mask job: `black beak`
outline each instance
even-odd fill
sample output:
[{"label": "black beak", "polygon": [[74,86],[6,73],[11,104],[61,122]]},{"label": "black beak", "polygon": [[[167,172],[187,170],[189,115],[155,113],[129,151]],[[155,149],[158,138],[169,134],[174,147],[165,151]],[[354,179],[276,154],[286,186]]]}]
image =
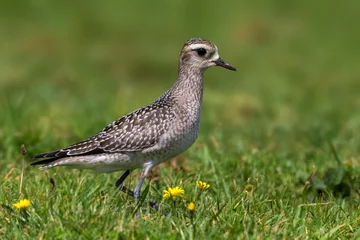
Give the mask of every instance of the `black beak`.
[{"label": "black beak", "polygon": [[224,61],[224,60],[219,57],[217,60],[213,61],[216,65],[216,66],[220,66],[228,69],[234,71],[236,71],[236,68],[232,66],[228,63]]}]

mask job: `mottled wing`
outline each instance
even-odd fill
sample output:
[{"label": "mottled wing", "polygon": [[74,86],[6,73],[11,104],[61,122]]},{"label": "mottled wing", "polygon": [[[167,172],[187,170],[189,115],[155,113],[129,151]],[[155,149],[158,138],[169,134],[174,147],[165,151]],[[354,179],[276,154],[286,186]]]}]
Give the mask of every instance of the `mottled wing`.
[{"label": "mottled wing", "polygon": [[126,152],[141,151],[155,145],[162,134],[163,134],[168,130],[172,120],[176,117],[169,105],[160,102],[156,102],[151,105],[139,109],[119,119],[106,127],[98,134],[88,139],[65,148],[56,151],[33,156],[33,158],[51,158],[52,160],[64,157],[104,153]]}]

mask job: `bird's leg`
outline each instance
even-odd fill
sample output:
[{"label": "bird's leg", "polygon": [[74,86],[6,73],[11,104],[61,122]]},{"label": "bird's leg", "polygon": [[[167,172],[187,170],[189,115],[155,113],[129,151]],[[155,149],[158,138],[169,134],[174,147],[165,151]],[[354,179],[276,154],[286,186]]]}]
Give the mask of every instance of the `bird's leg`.
[{"label": "bird's leg", "polygon": [[126,170],[121,177],[117,180],[116,184],[115,184],[118,189],[119,187],[121,191],[131,196],[135,196],[134,195],[133,191],[132,191],[128,189],[124,186],[123,185],[124,180],[128,177],[132,170]]},{"label": "bird's leg", "polygon": [[[128,177],[132,170],[126,170],[121,177],[117,180],[116,185],[117,188],[120,188],[121,191],[129,195],[130,196],[134,197],[134,192],[131,190],[122,185],[125,179]],[[157,211],[158,209],[159,211],[159,204],[149,201],[149,203],[150,207],[151,207]],[[141,181],[141,185],[139,180],[138,186],[140,184],[139,190],[139,194],[137,198],[136,202],[138,202],[140,196],[140,192],[141,186],[144,180],[144,177]],[[151,165],[150,168],[147,170],[142,170],[142,172],[146,171],[145,177],[148,172],[149,172],[152,167]]]},{"label": "bird's leg", "polygon": [[116,185],[117,188],[121,186],[126,178],[128,177],[131,172],[131,170],[126,170],[121,177],[117,180]]},{"label": "bird's leg", "polygon": [[138,203],[140,196],[141,187],[146,176],[151,169],[154,165],[152,162],[148,162],[144,164],[139,181],[135,188],[133,194],[134,192],[135,202]]},{"label": "bird's leg", "polygon": [[142,184],[145,178],[145,176],[140,176],[139,182],[138,183],[135,188],[133,194],[134,192],[135,202],[138,203],[140,196],[140,192]]}]

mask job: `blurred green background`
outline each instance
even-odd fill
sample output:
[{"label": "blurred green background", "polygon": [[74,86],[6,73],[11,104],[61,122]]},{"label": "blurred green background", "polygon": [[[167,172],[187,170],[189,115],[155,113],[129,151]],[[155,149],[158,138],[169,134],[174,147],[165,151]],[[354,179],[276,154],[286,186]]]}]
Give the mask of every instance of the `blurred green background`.
[{"label": "blurred green background", "polygon": [[[213,134],[231,151],[244,150],[250,147],[294,154],[298,151],[307,151],[320,146],[327,140],[335,140],[346,157],[359,155],[360,105],[360,67],[360,40],[358,3],[354,1],[345,1],[340,4],[336,1],[228,1],[221,3],[217,1],[150,1],[134,2],[106,0],[97,2],[77,1],[2,1],[0,15],[0,157],[7,160],[12,159],[19,153],[19,143],[25,143],[30,151],[51,150],[96,133],[106,124],[128,112],[152,101],[173,84],[177,71],[177,58],[184,42],[191,37],[201,37],[217,43],[221,57],[238,68],[236,73],[218,69],[210,69],[205,76],[204,109],[202,120],[201,138],[204,142]],[[3,165],[11,161],[1,161]]]},{"label": "blurred green background", "polygon": [[[221,57],[237,68],[237,73],[220,68],[211,68],[205,74],[204,101],[200,137],[191,149],[179,158],[188,172],[184,174],[170,167],[161,168],[160,183],[152,185],[151,195],[157,202],[161,197],[162,188],[183,182],[183,187],[197,179],[209,180],[213,193],[208,208],[215,213],[220,205],[226,207],[216,228],[207,220],[208,212],[197,215],[204,218],[203,237],[210,231],[225,236],[271,231],[281,225],[279,232],[289,239],[309,232],[318,237],[336,227],[343,211],[357,215],[345,219],[355,230],[359,222],[356,210],[359,202],[360,118],[360,18],[358,1],[290,1],[286,0],[232,1],[88,1],[2,0],[0,10],[0,199],[3,210],[23,196],[32,199],[32,218],[26,231],[29,236],[65,237],[62,224],[71,229],[67,234],[90,231],[86,228],[89,218],[100,236],[114,233],[116,223],[131,203],[115,194],[108,196],[119,174],[97,176],[89,171],[66,170],[62,168],[43,172],[27,165],[30,161],[28,157],[24,179],[24,195],[18,194],[21,170],[21,144],[25,144],[29,155],[58,149],[93,135],[115,119],[154,100],[174,83],[177,76],[178,56],[185,41],[194,37],[201,37],[212,41],[217,45]],[[340,185],[351,190],[351,199],[337,209],[329,204],[329,219],[322,208],[302,214],[297,210],[311,198],[301,198],[306,181],[312,171],[321,179],[320,185],[309,179],[316,191],[329,182],[328,188]],[[131,234],[166,234],[179,237],[180,230],[168,231],[173,225],[161,218],[162,231],[148,232],[159,227],[140,222],[124,228]],[[15,239],[22,235],[22,230],[14,231],[19,226],[17,218],[8,221],[10,214],[4,211],[0,231]],[[248,204],[260,207],[249,214],[242,207],[243,193],[254,187],[254,197]],[[53,206],[51,188],[48,182],[48,174],[54,177],[58,187],[55,207],[48,211]],[[330,167],[346,170],[333,173],[335,180],[331,182]],[[192,232],[180,219],[179,229]],[[107,196],[112,205],[103,204],[102,193]],[[339,162],[329,146],[331,141],[339,157]],[[42,230],[43,223],[59,232]],[[283,225],[284,215],[294,225]],[[278,203],[268,208],[268,198]],[[89,211],[77,211],[77,203]],[[349,192],[327,188],[344,194]],[[283,199],[287,199],[287,205],[283,208]],[[242,218],[242,224],[232,224]],[[105,222],[99,228],[97,221]]]}]

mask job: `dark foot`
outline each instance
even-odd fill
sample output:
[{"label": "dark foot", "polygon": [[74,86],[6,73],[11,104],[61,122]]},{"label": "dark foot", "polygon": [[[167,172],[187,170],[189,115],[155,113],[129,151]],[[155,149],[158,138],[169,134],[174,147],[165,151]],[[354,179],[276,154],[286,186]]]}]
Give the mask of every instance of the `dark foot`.
[{"label": "dark foot", "polygon": [[[134,192],[131,190],[130,190],[124,186],[121,186],[120,190],[125,193],[132,197],[134,197]],[[159,204],[158,204],[154,202],[149,201],[149,206],[153,208],[154,210],[158,211],[159,209]],[[140,199],[140,196],[139,197]]]},{"label": "dark foot", "polygon": [[120,189],[121,191],[132,197],[134,197],[134,192],[131,190],[130,190],[124,186],[121,186]]}]

